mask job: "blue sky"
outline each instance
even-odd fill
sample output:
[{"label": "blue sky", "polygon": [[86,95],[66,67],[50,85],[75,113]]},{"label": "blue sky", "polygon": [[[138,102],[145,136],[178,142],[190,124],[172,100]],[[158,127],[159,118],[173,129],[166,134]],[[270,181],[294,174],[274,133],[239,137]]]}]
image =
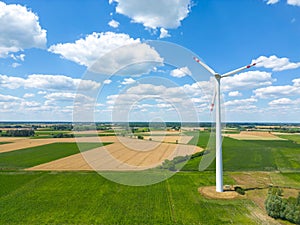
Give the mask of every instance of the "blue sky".
[{"label": "blue sky", "polygon": [[136,121],[211,121],[210,104],[213,98],[214,80],[209,73],[193,60],[192,56],[196,55],[216,71],[220,73],[224,73],[255,61],[259,62],[257,66],[228,78],[222,79],[224,120],[232,122],[300,122],[300,0],[262,0],[240,1],[202,0],[87,0],[83,1],[37,0],[16,0],[12,1],[0,1],[0,121],[61,121],[84,120],[107,121],[131,120]]}]

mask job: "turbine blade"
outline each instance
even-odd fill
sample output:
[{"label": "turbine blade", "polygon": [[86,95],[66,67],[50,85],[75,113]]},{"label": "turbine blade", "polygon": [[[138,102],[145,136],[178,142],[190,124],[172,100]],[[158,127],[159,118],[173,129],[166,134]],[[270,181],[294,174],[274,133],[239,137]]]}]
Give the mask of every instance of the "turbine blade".
[{"label": "turbine blade", "polygon": [[211,104],[210,112],[212,112],[214,110],[216,95],[216,91],[215,89],[213,96]]},{"label": "turbine blade", "polygon": [[233,75],[238,73],[246,69],[248,69],[256,65],[257,63],[258,62],[254,63],[251,64],[237,69],[226,73],[221,76],[221,78]]},{"label": "turbine blade", "polygon": [[215,75],[216,74],[214,70],[207,65],[196,57],[193,57],[194,60],[202,66],[209,72],[213,75]]}]

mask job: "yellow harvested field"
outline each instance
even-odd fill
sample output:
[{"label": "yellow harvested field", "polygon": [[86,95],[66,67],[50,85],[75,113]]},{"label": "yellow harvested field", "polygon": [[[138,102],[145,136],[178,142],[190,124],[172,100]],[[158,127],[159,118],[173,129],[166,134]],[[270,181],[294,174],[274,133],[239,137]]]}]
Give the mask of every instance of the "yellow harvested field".
[{"label": "yellow harvested field", "polygon": [[178,142],[178,143],[182,144],[186,144],[194,137],[190,136],[183,136],[185,135],[180,136],[176,135],[178,136],[144,136],[145,141],[146,140],[149,140],[151,137],[152,141],[164,142],[171,143],[176,143],[177,140]]},{"label": "yellow harvested field", "polygon": [[177,135],[177,136],[182,134],[182,132],[178,131],[170,131],[160,130],[162,131],[157,130],[157,131],[144,132],[144,134],[153,135],[162,135],[160,136],[169,135]]},{"label": "yellow harvested field", "polygon": [[104,140],[106,137],[102,140],[102,138],[97,137],[93,137],[63,138],[59,138],[39,139],[19,138],[4,137],[0,137],[0,142],[11,142],[13,143],[4,144],[0,146],[0,153],[12,151],[31,147],[39,146],[52,143],[67,142],[112,142],[116,141],[116,137],[107,137],[108,141]]},{"label": "yellow harvested field", "polygon": [[[118,137],[118,141],[110,145],[105,146],[67,157],[43,164],[27,169],[28,170],[54,170],[58,171],[79,170],[92,170],[103,171],[108,170],[112,171],[143,170],[156,167],[162,163],[166,159],[172,159],[177,156],[183,156],[188,155],[204,150],[195,146],[187,145],[162,143],[150,141],[140,140],[122,137]],[[113,138],[111,137],[106,137],[103,139],[109,138]]]},{"label": "yellow harvested field", "polygon": [[248,131],[243,131],[238,134],[224,134],[222,135],[228,137],[233,138],[239,140],[286,140],[284,139],[283,139],[274,135],[274,134],[267,132],[262,132],[252,131],[254,132]]}]

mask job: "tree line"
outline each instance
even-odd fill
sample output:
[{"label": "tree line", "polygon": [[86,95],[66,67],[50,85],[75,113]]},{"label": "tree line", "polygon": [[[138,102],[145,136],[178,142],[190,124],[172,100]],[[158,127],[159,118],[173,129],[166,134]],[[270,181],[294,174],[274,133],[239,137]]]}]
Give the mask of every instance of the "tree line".
[{"label": "tree line", "polygon": [[27,137],[34,136],[35,133],[34,130],[22,129],[18,130],[7,130],[5,133],[1,131],[0,130],[1,136],[14,137]]}]

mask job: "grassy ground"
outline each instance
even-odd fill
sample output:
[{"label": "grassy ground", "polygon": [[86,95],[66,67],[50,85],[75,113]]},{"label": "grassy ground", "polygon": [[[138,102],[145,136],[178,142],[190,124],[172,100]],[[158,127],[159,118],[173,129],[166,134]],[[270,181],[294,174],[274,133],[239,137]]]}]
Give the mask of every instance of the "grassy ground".
[{"label": "grassy ground", "polygon": [[[61,158],[71,155],[76,154],[80,152],[76,143],[54,143],[51,144],[18,150],[13,151],[0,154],[0,169],[2,170],[7,169],[11,170],[12,169],[19,169],[26,168],[34,166]],[[80,143],[80,147],[82,151],[88,150],[99,147],[104,145],[100,143]],[[104,143],[105,146],[108,143]]]},{"label": "grassy ground", "polygon": [[188,144],[192,145],[196,145],[203,148],[206,148],[210,135],[210,132],[184,132],[185,135],[189,136],[193,136],[193,137]]},{"label": "grassy ground", "polygon": [[300,135],[297,135],[293,134],[295,135],[276,135],[282,138],[290,140],[295,142],[299,144],[300,144]]},{"label": "grassy ground", "polygon": [[35,135],[49,135],[63,133],[72,133],[72,131],[58,131],[60,130],[56,131],[52,131],[46,130],[48,131],[35,131]]},{"label": "grassy ground", "polygon": [[10,142],[0,142],[0,145],[5,144],[12,143]]},{"label": "grassy ground", "polygon": [[[0,219],[0,224],[251,224],[258,224],[251,219],[248,207],[254,205],[248,200],[206,200],[197,191],[199,186],[214,184],[214,174],[209,172],[195,173],[180,173],[166,181],[154,185],[143,187],[133,187],[116,184],[109,181],[94,173],[21,173],[0,173],[1,190],[0,205],[1,210]],[[225,180],[230,182],[230,178],[225,174]]]},{"label": "grassy ground", "polygon": [[[225,137],[223,140],[223,162],[224,170],[229,171],[273,171],[277,170],[284,171],[300,171],[300,145],[292,141],[254,141],[236,140],[231,138]],[[190,160],[183,169],[183,170],[187,171],[191,170],[197,172],[201,157]],[[215,166],[214,161],[208,169],[209,170],[214,170]]]}]

